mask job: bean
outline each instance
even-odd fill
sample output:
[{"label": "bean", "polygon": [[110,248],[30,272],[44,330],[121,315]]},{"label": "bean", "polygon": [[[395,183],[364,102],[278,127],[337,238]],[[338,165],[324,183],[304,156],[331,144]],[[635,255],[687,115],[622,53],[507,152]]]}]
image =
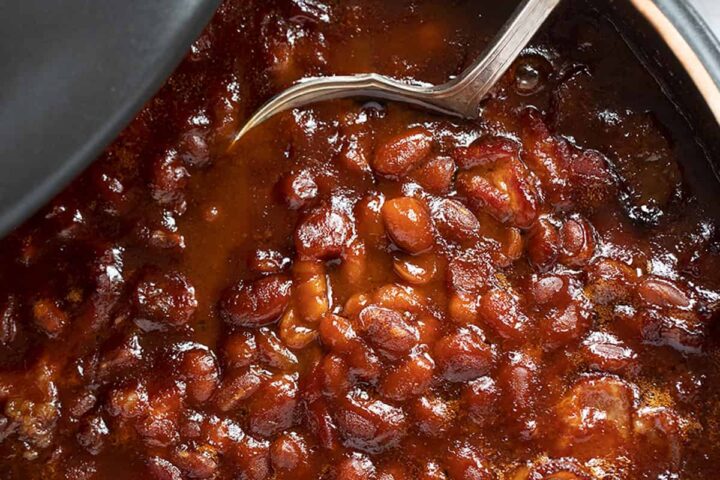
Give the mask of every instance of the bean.
[{"label": "bean", "polygon": [[276,322],[287,307],[290,301],[291,279],[284,275],[279,274],[262,278],[251,282],[241,281],[225,293],[220,303],[220,313],[225,321],[232,324],[245,327],[256,328]]},{"label": "bean", "polygon": [[301,260],[327,260],[339,258],[347,247],[352,238],[354,228],[351,218],[342,211],[332,208],[328,205],[322,205],[312,210],[303,217],[295,231],[294,240],[296,250]]},{"label": "bean", "polygon": [[462,389],[461,400],[462,407],[472,421],[478,425],[483,426],[490,424],[494,419],[497,413],[496,410],[500,395],[495,381],[491,378],[486,376],[478,378],[466,384]]},{"label": "bean", "polygon": [[371,305],[360,311],[359,320],[367,336],[368,341],[388,358],[397,358],[408,353],[419,342],[419,335],[417,329],[406,320],[399,312],[386,308]]},{"label": "bean", "polygon": [[300,170],[300,171],[288,173],[281,178],[277,186],[278,191],[285,205],[292,210],[299,210],[311,204],[318,194],[318,186],[312,173],[307,170]]},{"label": "bean", "polygon": [[331,314],[327,314],[321,321],[319,325],[319,332],[322,343],[337,353],[341,353],[349,350],[354,347],[357,341],[357,337],[351,323],[346,319],[337,315]]},{"label": "bean", "polygon": [[400,408],[392,406],[363,393],[358,393],[349,396],[339,403],[338,410],[335,414],[336,421],[346,446],[368,453],[377,454],[397,445],[406,434],[408,422],[404,412]]},{"label": "bean", "polygon": [[178,466],[189,478],[198,479],[206,479],[215,477],[219,466],[219,461],[217,453],[210,445],[197,448],[190,448],[186,446],[181,446],[176,449],[173,456],[174,464]]},{"label": "bean", "polygon": [[555,450],[562,455],[570,455],[581,460],[599,456],[615,455],[626,446],[632,432],[632,408],[634,400],[634,394],[630,385],[623,381],[610,377],[580,379],[557,405],[556,412],[557,418],[554,423],[555,433]]},{"label": "bean", "polygon": [[246,331],[242,331],[230,335],[225,342],[223,350],[223,356],[226,366],[230,368],[239,368],[249,366],[255,359],[257,355],[257,346],[254,334]]},{"label": "bean", "polygon": [[416,423],[416,427],[421,434],[432,437],[440,437],[450,429],[455,418],[455,412],[450,405],[441,398],[429,396],[422,396],[413,402],[410,410]]},{"label": "bean", "polygon": [[582,353],[585,360],[590,368],[603,372],[627,375],[632,375],[637,373],[639,369],[637,354],[616,337],[610,333],[594,332],[587,337],[583,343]]},{"label": "bean", "polygon": [[481,167],[459,173],[456,182],[459,193],[466,198],[473,208],[487,213],[501,223],[520,228],[529,228],[536,219],[538,211],[538,203],[537,192],[530,181],[528,171],[518,159],[513,158],[509,161],[501,162],[489,169]]},{"label": "bean", "polygon": [[416,127],[390,138],[377,148],[373,161],[373,167],[376,172],[384,176],[391,178],[401,178],[426,157],[430,153],[432,146],[432,135],[425,129],[420,127]]},{"label": "bean", "polygon": [[248,268],[252,271],[259,274],[274,274],[281,273],[292,261],[288,258],[283,256],[280,252],[269,249],[255,249],[248,259]]},{"label": "bean", "polygon": [[470,210],[457,200],[443,198],[432,204],[433,216],[434,224],[440,234],[441,237],[448,241],[464,244],[475,241],[479,238],[481,225],[477,218]]},{"label": "bean", "polygon": [[518,340],[523,339],[530,319],[521,311],[517,296],[503,289],[492,289],[481,297],[478,308],[480,316],[497,334],[506,339]]},{"label": "bean", "polygon": [[279,324],[279,336],[285,345],[293,349],[303,349],[315,340],[318,335],[317,331],[298,319],[294,308],[288,308],[283,315]]},{"label": "bean", "polygon": [[365,455],[355,453],[341,460],[337,468],[336,474],[334,478],[337,480],[371,480],[375,479],[376,470],[371,460]]},{"label": "bean", "polygon": [[451,480],[493,480],[497,478],[494,473],[490,470],[490,465],[487,459],[478,451],[472,446],[465,444],[461,444],[451,446],[443,462]]},{"label": "bean", "polygon": [[431,282],[434,278],[437,271],[437,257],[431,254],[426,254],[414,257],[398,257],[393,260],[393,270],[401,279],[410,284],[415,285],[423,285]]},{"label": "bean", "polygon": [[387,374],[380,385],[379,390],[384,397],[396,401],[405,401],[426,391],[430,385],[432,380],[435,364],[431,357],[425,353],[417,352],[412,355],[408,358],[394,370]]},{"label": "bean", "polygon": [[198,306],[194,288],[183,274],[177,272],[163,273],[153,270],[142,276],[133,293],[133,302],[140,318],[148,321],[168,324],[174,326],[186,325],[193,317]]},{"label": "bean", "polygon": [[465,327],[440,339],[434,346],[434,357],[437,363],[440,374],[446,381],[459,383],[469,381],[487,374],[494,362],[494,355],[493,348],[485,342],[485,338],[479,330],[471,327]]},{"label": "bean", "polygon": [[412,172],[412,176],[418,184],[431,193],[440,194],[447,193],[451,187],[456,168],[455,163],[452,158],[443,156],[432,157]]},{"label": "bean", "polygon": [[419,254],[431,249],[434,244],[434,239],[430,216],[424,203],[417,199],[409,197],[401,197],[387,201],[382,208],[382,218],[388,234],[394,243],[403,250],[411,254]]},{"label": "bean", "polygon": [[535,407],[539,389],[538,366],[532,355],[520,352],[511,352],[506,362],[500,369],[498,375],[498,385],[502,393],[503,403],[512,431],[522,440],[528,441],[535,437],[538,428]]},{"label": "bean", "polygon": [[497,136],[484,136],[474,140],[468,147],[459,147],[453,152],[453,156],[459,167],[464,170],[472,169],[479,166],[483,166],[487,167],[514,157],[518,155],[519,148],[518,144],[509,138]]},{"label": "bean", "polygon": [[186,390],[189,400],[196,404],[202,404],[210,398],[219,384],[219,373],[215,357],[209,349],[197,347],[181,353],[180,369],[183,377],[187,385]]},{"label": "bean", "polygon": [[325,266],[323,263],[306,261],[295,262],[293,269],[293,283],[294,287],[293,296],[295,309],[300,321],[310,324],[316,324],[328,311],[330,307],[328,297],[328,290]]},{"label": "bean", "polygon": [[299,399],[299,388],[294,378],[288,375],[282,375],[263,384],[255,395],[251,397],[247,406],[248,414],[248,425],[251,433],[268,438],[272,437],[291,427],[294,421]]},{"label": "bean", "polygon": [[294,432],[282,434],[273,441],[270,447],[270,462],[275,472],[291,472],[298,473],[308,469],[306,467],[310,454],[310,450],[304,437]]},{"label": "bean", "polygon": [[559,233],[561,248],[559,258],[560,262],[571,267],[581,267],[587,265],[591,260],[595,253],[596,247],[595,232],[591,224],[586,220],[580,217],[577,217],[566,220],[561,228]]},{"label": "bean", "polygon": [[660,307],[678,307],[682,308],[690,306],[691,302],[686,293],[674,282],[654,276],[647,276],[639,282],[637,289],[637,293],[641,300],[648,304]]},{"label": "bean", "polygon": [[34,302],[32,312],[35,325],[50,338],[57,337],[63,331],[69,320],[66,313],[53,301],[48,299],[42,299]]},{"label": "bean", "polygon": [[540,218],[533,226],[530,231],[527,241],[527,252],[530,263],[538,270],[543,272],[548,270],[554,266],[559,254],[560,246],[560,239],[556,228],[547,218]]}]

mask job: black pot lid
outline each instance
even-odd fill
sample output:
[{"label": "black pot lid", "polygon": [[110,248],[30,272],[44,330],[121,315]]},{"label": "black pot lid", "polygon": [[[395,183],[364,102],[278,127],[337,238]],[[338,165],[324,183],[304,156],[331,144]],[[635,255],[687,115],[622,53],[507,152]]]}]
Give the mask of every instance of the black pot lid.
[{"label": "black pot lid", "polygon": [[98,155],[136,114],[145,102],[157,91],[210,19],[220,0],[137,0],[103,1],[23,0],[0,2],[0,195],[0,236],[17,225],[45,203]]}]

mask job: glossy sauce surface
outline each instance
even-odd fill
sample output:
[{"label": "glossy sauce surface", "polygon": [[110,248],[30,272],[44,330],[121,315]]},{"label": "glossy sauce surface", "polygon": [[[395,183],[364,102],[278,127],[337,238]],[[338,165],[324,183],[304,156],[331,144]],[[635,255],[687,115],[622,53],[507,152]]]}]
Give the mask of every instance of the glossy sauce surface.
[{"label": "glossy sauce surface", "polygon": [[717,310],[720,293],[716,200],[717,188],[687,125],[606,19],[580,2],[568,2],[501,81],[476,122],[458,121],[397,105],[359,99],[325,103],[280,115],[230,147],[234,132],[265,99],[303,76],[374,71],[437,84],[456,74],[477,55],[513,8],[480,1],[232,1],[227,1],[164,88],[98,161],[34,218],[0,243],[0,477],[5,478],[125,479],[177,480],[186,478],[396,480],[711,478],[720,462]]}]

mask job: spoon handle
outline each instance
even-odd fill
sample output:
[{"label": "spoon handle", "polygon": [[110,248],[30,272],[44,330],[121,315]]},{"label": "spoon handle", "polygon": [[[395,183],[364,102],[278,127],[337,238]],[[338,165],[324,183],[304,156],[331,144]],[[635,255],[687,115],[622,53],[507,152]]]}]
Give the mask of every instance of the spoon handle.
[{"label": "spoon handle", "polygon": [[501,30],[476,62],[455,79],[443,85],[438,86],[434,94],[441,105],[468,118],[475,118],[479,113],[479,106],[481,101],[490,91],[498,80],[507,70],[543,24],[561,0],[524,0],[516,9],[511,17],[503,26]]}]

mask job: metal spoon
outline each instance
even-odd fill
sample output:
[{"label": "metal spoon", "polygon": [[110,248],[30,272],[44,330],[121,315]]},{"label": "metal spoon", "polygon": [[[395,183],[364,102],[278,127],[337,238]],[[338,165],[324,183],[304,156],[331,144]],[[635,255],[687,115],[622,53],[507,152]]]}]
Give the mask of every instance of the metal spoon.
[{"label": "metal spoon", "polygon": [[479,114],[481,101],[505,72],[560,2],[560,0],[523,0],[493,41],[476,61],[459,76],[443,84],[435,86],[404,83],[389,77],[372,73],[347,76],[335,76],[303,79],[267,102],[249,119],[234,139],[234,143],[253,128],[278,113],[312,103],[327,100],[357,96],[372,97],[408,103],[442,113],[467,118],[476,118]]}]

